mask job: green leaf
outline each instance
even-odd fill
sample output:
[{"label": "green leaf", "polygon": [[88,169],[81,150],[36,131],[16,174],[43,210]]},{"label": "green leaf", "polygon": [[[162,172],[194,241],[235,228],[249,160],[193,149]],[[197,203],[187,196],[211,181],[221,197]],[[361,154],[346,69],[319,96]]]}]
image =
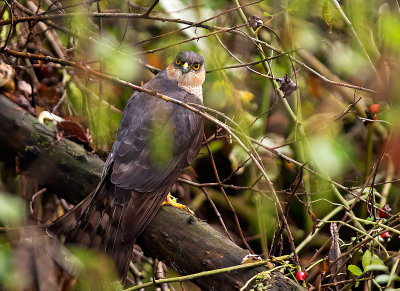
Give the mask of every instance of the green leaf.
[{"label": "green leaf", "polygon": [[[349,166],[350,156],[352,156],[351,147],[345,139],[339,135],[333,133],[325,133],[320,135],[316,135],[311,138],[309,144],[310,144],[308,148],[310,156],[312,156],[315,161],[318,161],[319,167],[331,177],[337,177],[346,170]],[[316,122],[312,120],[308,122]]]},{"label": "green leaf", "polygon": [[93,43],[93,54],[102,61],[105,66],[107,72],[120,78],[127,80],[132,80],[139,72],[138,68],[140,67],[135,61],[133,57],[136,52],[132,46],[128,46],[120,47],[118,44],[118,40],[111,34],[104,34],[101,39]]},{"label": "green leaf", "polygon": [[322,17],[326,23],[326,24],[330,25],[332,21],[332,14],[330,10],[329,3],[329,1],[327,0],[325,0],[323,4],[322,11]]},{"label": "green leaf", "polygon": [[363,194],[368,194],[373,192],[373,194],[378,196],[379,197],[383,196],[378,192],[376,188],[367,187],[363,190]]},{"label": "green leaf", "polygon": [[25,290],[27,286],[27,282],[28,280],[25,273],[21,269],[16,268],[15,261],[15,253],[12,252],[9,245],[5,244],[0,244],[0,285],[1,290]]},{"label": "green leaf", "polygon": [[[371,187],[365,187],[364,191],[363,189],[363,194],[369,194],[371,190]],[[374,187],[373,191],[375,192],[376,190]]]},{"label": "green leaf", "polygon": [[173,124],[167,120],[167,122],[163,124],[155,122],[153,122],[152,127],[148,141],[148,145],[151,150],[151,160],[154,166],[159,167],[160,170],[167,166],[169,162],[172,158],[174,153],[174,141]]},{"label": "green leaf", "polygon": [[361,275],[363,273],[361,269],[358,266],[354,265],[349,265],[348,268],[348,270],[352,273],[357,277]]},{"label": "green leaf", "polygon": [[72,262],[73,266],[79,270],[79,277],[77,281],[75,290],[91,290],[86,286],[102,286],[96,290],[113,291],[122,291],[122,286],[118,286],[119,284],[116,280],[117,275],[114,266],[108,257],[103,254],[93,250],[84,249],[77,247],[71,247],[71,253],[67,254],[68,261]]},{"label": "green leaf", "polygon": [[370,262],[371,266],[372,264],[377,265],[384,265],[384,263],[378,256],[374,254],[371,260],[371,264]]},{"label": "green leaf", "polygon": [[74,83],[73,82],[69,82],[67,88],[67,95],[69,99],[69,100],[72,104],[72,106],[80,112],[83,112],[84,110],[83,102],[84,98],[84,97],[81,91],[78,86]]},{"label": "green leaf", "polygon": [[[7,39],[7,29],[2,29],[0,34],[0,38],[3,40]],[[10,19],[10,15],[8,11],[9,10],[5,10],[4,15],[3,13],[3,18],[1,18],[5,20]]]},{"label": "green leaf", "polygon": [[271,19],[273,18],[273,15],[268,13],[269,12],[265,12],[263,13],[266,18]]},{"label": "green leaf", "polygon": [[378,284],[383,284],[387,283],[390,279],[390,276],[386,274],[380,274],[382,275],[378,275],[375,279]]},{"label": "green leaf", "polygon": [[364,270],[367,271],[383,271],[387,272],[388,271],[388,267],[384,265],[380,264],[371,264]]},{"label": "green leaf", "polygon": [[364,254],[362,258],[362,264],[364,271],[366,271],[371,262],[372,256],[371,252],[368,249]]},{"label": "green leaf", "polygon": [[[240,146],[236,144],[235,144],[232,149],[230,154],[229,155],[229,159],[231,163],[231,167],[232,169],[236,169],[239,165],[246,161],[248,157],[247,152]],[[244,170],[244,168],[243,168],[238,171],[243,172]]]},{"label": "green leaf", "polygon": [[19,225],[23,219],[23,213],[24,213],[23,209],[24,209],[22,200],[18,197],[13,196],[5,193],[4,192],[0,192],[0,220],[3,224],[14,225]]},{"label": "green leaf", "polygon": [[[224,145],[222,141],[220,140],[216,140],[209,143],[209,148],[211,152],[211,153],[215,153],[222,149]],[[201,156],[208,155],[208,151],[207,147],[202,147],[200,151],[199,156]]]},{"label": "green leaf", "polygon": [[398,51],[399,50],[400,40],[400,20],[396,14],[392,13],[386,13],[382,15],[382,28],[381,26],[383,39],[384,44],[390,48],[391,48]]}]

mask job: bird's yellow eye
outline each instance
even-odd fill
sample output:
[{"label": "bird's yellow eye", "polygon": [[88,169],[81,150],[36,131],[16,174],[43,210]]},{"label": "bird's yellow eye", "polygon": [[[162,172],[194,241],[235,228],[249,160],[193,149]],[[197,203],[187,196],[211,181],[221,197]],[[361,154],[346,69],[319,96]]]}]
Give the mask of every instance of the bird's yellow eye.
[{"label": "bird's yellow eye", "polygon": [[201,65],[197,63],[192,66],[194,70],[199,70],[200,66]]},{"label": "bird's yellow eye", "polygon": [[181,63],[182,62],[178,59],[176,59],[176,63],[175,61],[176,65],[180,65]]}]

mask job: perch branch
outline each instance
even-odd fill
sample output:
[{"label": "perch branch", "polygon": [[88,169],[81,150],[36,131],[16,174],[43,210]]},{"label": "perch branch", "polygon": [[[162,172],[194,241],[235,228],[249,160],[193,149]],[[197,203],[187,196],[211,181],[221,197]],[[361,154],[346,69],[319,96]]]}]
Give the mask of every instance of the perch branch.
[{"label": "perch branch", "polygon": [[[20,156],[21,166],[50,191],[54,191],[67,200],[76,203],[95,188],[100,178],[103,162],[96,156],[85,151],[83,147],[69,140],[63,138],[57,142],[55,132],[47,126],[40,123],[34,118],[4,96],[0,97],[0,160],[13,159],[16,154]],[[162,208],[146,231],[138,240],[145,253],[161,260],[176,270],[180,274],[185,275],[235,266],[240,264],[244,256],[250,253],[231,242],[228,238],[216,231],[206,223],[185,212],[168,206]],[[196,278],[192,280],[204,290],[238,290],[260,272],[268,272],[267,267],[254,265],[254,268],[239,270]],[[266,284],[278,291],[280,286],[293,290],[304,290],[299,286],[278,272],[270,272]]]}]

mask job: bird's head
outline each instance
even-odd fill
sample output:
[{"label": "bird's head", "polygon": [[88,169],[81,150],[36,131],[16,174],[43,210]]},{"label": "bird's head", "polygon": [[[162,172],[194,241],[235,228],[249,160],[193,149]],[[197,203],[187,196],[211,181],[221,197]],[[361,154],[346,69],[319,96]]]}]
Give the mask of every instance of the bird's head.
[{"label": "bird's head", "polygon": [[204,60],[202,56],[192,51],[183,51],[179,52],[174,60],[167,68],[167,73],[170,78],[178,82],[178,85],[185,87],[194,87],[201,86],[205,79],[205,65]]}]

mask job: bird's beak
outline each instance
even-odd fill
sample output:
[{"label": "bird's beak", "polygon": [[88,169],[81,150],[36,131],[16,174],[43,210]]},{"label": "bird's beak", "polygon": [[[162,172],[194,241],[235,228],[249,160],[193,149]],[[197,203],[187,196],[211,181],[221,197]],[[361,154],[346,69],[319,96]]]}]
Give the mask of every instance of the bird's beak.
[{"label": "bird's beak", "polygon": [[185,73],[187,73],[189,70],[189,66],[187,62],[186,62],[182,65],[181,69],[182,67],[182,72]]}]

